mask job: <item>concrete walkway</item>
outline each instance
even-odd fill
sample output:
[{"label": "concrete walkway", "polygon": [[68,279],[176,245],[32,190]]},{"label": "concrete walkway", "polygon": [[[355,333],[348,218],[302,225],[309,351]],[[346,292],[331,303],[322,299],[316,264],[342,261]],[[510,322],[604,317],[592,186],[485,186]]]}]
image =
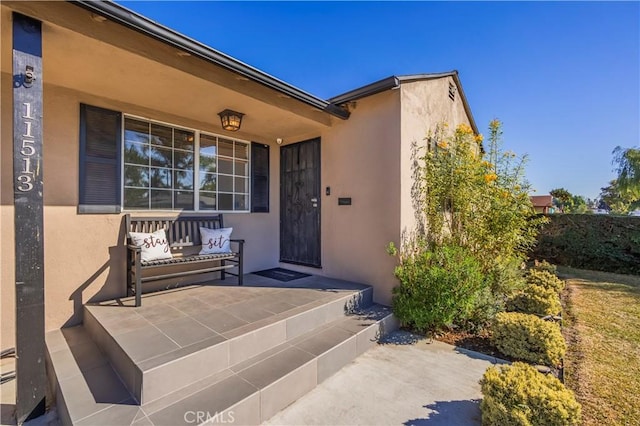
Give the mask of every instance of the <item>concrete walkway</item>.
[{"label": "concrete walkway", "polygon": [[419,340],[416,336],[403,332],[395,332],[384,343],[368,351],[306,395],[273,417],[267,424],[272,425],[481,425],[479,403],[481,397],[479,381],[487,367],[502,361],[495,358],[451,346],[437,341]]}]

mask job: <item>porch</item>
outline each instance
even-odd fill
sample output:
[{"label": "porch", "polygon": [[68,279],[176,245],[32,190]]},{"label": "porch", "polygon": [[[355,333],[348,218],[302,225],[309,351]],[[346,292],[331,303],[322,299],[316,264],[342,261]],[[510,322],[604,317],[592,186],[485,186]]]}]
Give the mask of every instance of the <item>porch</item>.
[{"label": "porch", "polygon": [[142,307],[134,307],[133,297],[85,305],[83,325],[50,332],[46,336],[50,381],[55,389],[58,414],[62,424],[200,424],[215,417],[220,422],[244,424],[260,424],[303,395],[375,344],[380,336],[398,327],[389,309],[373,303],[373,289],[365,285],[317,276],[310,276],[286,282],[247,273],[243,287],[237,286],[234,279],[184,287],[144,295]]}]

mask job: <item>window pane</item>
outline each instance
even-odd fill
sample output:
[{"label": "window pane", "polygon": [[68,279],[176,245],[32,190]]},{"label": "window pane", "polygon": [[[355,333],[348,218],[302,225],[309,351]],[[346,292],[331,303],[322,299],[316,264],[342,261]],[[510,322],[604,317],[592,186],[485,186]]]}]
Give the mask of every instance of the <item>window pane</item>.
[{"label": "window pane", "polygon": [[124,182],[125,186],[132,186],[146,188],[149,186],[149,170],[147,167],[143,167],[126,165],[124,169]]},{"label": "window pane", "polygon": [[141,189],[125,188],[124,193],[124,208],[132,208],[149,209],[149,190],[145,189]]},{"label": "window pane", "polygon": [[204,134],[201,134],[200,139],[200,154],[210,156],[216,156],[217,152],[216,143],[216,137]]},{"label": "window pane", "polygon": [[151,190],[151,209],[172,209],[172,191],[168,190]]},{"label": "window pane", "polygon": [[151,157],[151,166],[168,167],[172,167],[172,150],[168,149],[152,147],[150,151]]},{"label": "window pane", "polygon": [[193,169],[193,152],[180,151],[176,150],[174,153],[174,167],[180,169]]},{"label": "window pane", "polygon": [[239,142],[235,142],[235,158],[240,159],[248,159],[248,145],[244,143]]},{"label": "window pane", "polygon": [[233,147],[233,141],[225,139],[220,138],[218,142],[218,155],[230,157],[233,157],[234,150]]},{"label": "window pane", "polygon": [[166,169],[150,168],[150,186],[153,188],[165,188],[172,189],[172,174],[170,169]]},{"label": "window pane", "polygon": [[193,132],[188,131],[179,129],[174,129],[174,148],[177,148],[186,150],[193,151],[194,147],[194,143],[195,137]]},{"label": "window pane", "polygon": [[233,194],[218,194],[218,210],[224,210],[222,211],[229,210],[229,211],[233,210]]},{"label": "window pane", "polygon": [[189,171],[174,171],[174,187],[177,189],[186,189],[193,190],[193,172]]},{"label": "window pane", "polygon": [[233,192],[233,177],[231,176],[222,175],[218,175],[218,190],[224,192]]},{"label": "window pane", "polygon": [[148,145],[126,141],[125,140],[124,161],[126,163],[138,164],[145,165],[149,165],[149,150]]},{"label": "window pane", "polygon": [[246,195],[240,195],[236,194],[235,196],[234,194],[234,209],[242,211],[243,210],[248,210],[248,196]]},{"label": "window pane", "polygon": [[168,147],[172,147],[172,143],[173,135],[172,128],[155,124],[151,124],[151,144],[163,146]]},{"label": "window pane", "polygon": [[248,179],[241,177],[235,177],[235,183],[234,192],[239,193],[247,193],[249,192],[248,187]]},{"label": "window pane", "polygon": [[218,163],[218,172],[220,173],[229,174],[233,174],[233,161],[224,159],[223,158],[219,158]]},{"label": "window pane", "polygon": [[125,140],[132,142],[149,143],[149,123],[137,120],[126,118],[125,121]]},{"label": "window pane", "polygon": [[179,209],[193,210],[194,208],[193,203],[194,199],[193,192],[189,191],[174,191],[174,208]]},{"label": "window pane", "polygon": [[200,159],[200,170],[208,172],[215,172],[216,170],[216,157],[201,156]]},{"label": "window pane", "polygon": [[205,192],[201,191],[200,194],[200,209],[207,210],[215,210],[216,208],[216,194],[211,192]]},{"label": "window pane", "polygon": [[210,191],[215,191],[216,189],[216,174],[202,173],[200,175],[200,188],[201,190]]},{"label": "window pane", "polygon": [[248,163],[245,161],[235,161],[235,175],[242,176],[248,176]]}]

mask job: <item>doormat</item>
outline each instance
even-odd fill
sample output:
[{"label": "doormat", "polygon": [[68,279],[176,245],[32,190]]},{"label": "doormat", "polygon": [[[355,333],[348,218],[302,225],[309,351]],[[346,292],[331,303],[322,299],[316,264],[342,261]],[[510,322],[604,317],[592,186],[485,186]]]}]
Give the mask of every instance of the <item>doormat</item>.
[{"label": "doormat", "polygon": [[310,276],[310,274],[302,273],[282,268],[273,268],[252,273],[254,274],[284,282],[286,282]]}]

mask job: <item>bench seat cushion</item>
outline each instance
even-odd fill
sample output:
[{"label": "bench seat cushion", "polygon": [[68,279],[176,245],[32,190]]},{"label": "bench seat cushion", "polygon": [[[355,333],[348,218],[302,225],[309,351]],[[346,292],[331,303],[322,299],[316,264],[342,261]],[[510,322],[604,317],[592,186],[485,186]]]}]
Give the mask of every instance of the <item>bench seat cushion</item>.
[{"label": "bench seat cushion", "polygon": [[199,255],[194,255],[179,257],[174,257],[170,259],[162,259],[149,261],[145,262],[141,262],[141,266],[145,267],[150,266],[159,266],[175,264],[181,264],[193,262],[198,262],[210,260],[223,260],[236,258],[237,254],[232,252],[228,253],[222,253]]}]

